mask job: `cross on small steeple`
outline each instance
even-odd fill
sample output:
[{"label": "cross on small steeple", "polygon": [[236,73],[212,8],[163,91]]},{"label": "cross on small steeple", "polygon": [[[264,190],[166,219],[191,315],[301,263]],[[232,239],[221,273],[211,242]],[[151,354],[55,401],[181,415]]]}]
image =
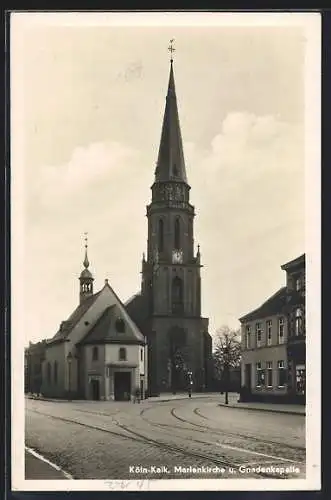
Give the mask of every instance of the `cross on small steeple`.
[{"label": "cross on small steeple", "polygon": [[176,49],[173,47],[174,39],[171,39],[170,42],[170,47],[169,45],[168,49],[169,50],[171,54],[171,58],[170,60],[172,64],[173,61],[173,51],[174,53]]}]

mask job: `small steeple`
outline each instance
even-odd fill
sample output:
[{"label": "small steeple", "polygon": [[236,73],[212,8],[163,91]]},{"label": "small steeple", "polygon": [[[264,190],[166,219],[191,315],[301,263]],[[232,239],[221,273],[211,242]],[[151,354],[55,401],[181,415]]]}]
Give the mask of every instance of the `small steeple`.
[{"label": "small steeple", "polygon": [[83,263],[84,268],[80,275],[80,303],[88,297],[93,296],[93,283],[94,279],[92,274],[88,268],[90,264],[88,258],[88,244],[87,233],[84,233],[85,247],[85,255]]},{"label": "small steeple", "polygon": [[200,246],[198,243],[197,248],[196,260],[197,264],[200,264],[201,258],[200,250]]},{"label": "small steeple", "polygon": [[173,65],[173,53],[175,50],[173,46],[174,39],[172,39],[168,49],[171,53],[169,81],[161,137],[157,163],[155,174],[155,182],[159,182],[172,180],[187,183],[187,179],[180,126],[177,104]]}]

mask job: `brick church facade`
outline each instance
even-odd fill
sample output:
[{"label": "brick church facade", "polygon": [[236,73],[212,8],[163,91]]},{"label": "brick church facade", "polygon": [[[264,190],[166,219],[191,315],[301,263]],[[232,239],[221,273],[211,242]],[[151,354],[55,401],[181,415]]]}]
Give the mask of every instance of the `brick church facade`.
[{"label": "brick church facade", "polygon": [[190,187],[187,180],[174,79],[173,62],[171,59],[169,82],[158,157],[150,203],[147,207],[148,235],[147,244],[147,256],[143,255],[141,292],[125,304],[128,312],[147,338],[150,394],[155,395],[165,391],[185,390],[190,383],[196,392],[208,388],[212,373],[212,342],[208,330],[208,319],[201,316],[201,261],[200,248],[194,249],[194,224],[195,210],[190,201]]}]

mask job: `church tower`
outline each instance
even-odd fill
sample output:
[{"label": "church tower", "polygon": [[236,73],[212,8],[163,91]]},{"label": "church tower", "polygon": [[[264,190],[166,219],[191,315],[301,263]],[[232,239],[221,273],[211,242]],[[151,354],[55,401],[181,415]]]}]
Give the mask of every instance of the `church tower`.
[{"label": "church tower", "polygon": [[[194,207],[190,202],[190,188],[187,178],[176,96],[173,61],[171,56],[169,81],[159,150],[152,192],[151,202],[147,207],[148,230],[147,257],[142,263],[142,294],[148,299],[149,315],[149,371],[150,379],[149,386],[154,394],[170,390],[185,390],[192,381],[193,390],[201,390],[206,384],[206,360],[211,354],[210,337],[208,333],[208,319],[201,317],[201,266],[199,245],[195,253],[194,244]],[[171,43],[169,50],[174,51]]]},{"label": "church tower", "polygon": [[93,295],[93,283],[94,279],[92,274],[89,269],[89,263],[87,251],[88,249],[87,234],[85,234],[85,257],[83,263],[84,268],[80,275],[79,282],[80,280],[80,304],[87,298]]}]

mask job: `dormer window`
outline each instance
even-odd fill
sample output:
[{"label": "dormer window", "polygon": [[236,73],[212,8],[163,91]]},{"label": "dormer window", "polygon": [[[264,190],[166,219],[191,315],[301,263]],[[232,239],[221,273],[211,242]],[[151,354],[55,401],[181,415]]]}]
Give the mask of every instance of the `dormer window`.
[{"label": "dormer window", "polygon": [[125,323],[123,319],[122,318],[118,318],[115,323],[115,327],[117,332],[120,333],[124,333],[125,331]]}]

